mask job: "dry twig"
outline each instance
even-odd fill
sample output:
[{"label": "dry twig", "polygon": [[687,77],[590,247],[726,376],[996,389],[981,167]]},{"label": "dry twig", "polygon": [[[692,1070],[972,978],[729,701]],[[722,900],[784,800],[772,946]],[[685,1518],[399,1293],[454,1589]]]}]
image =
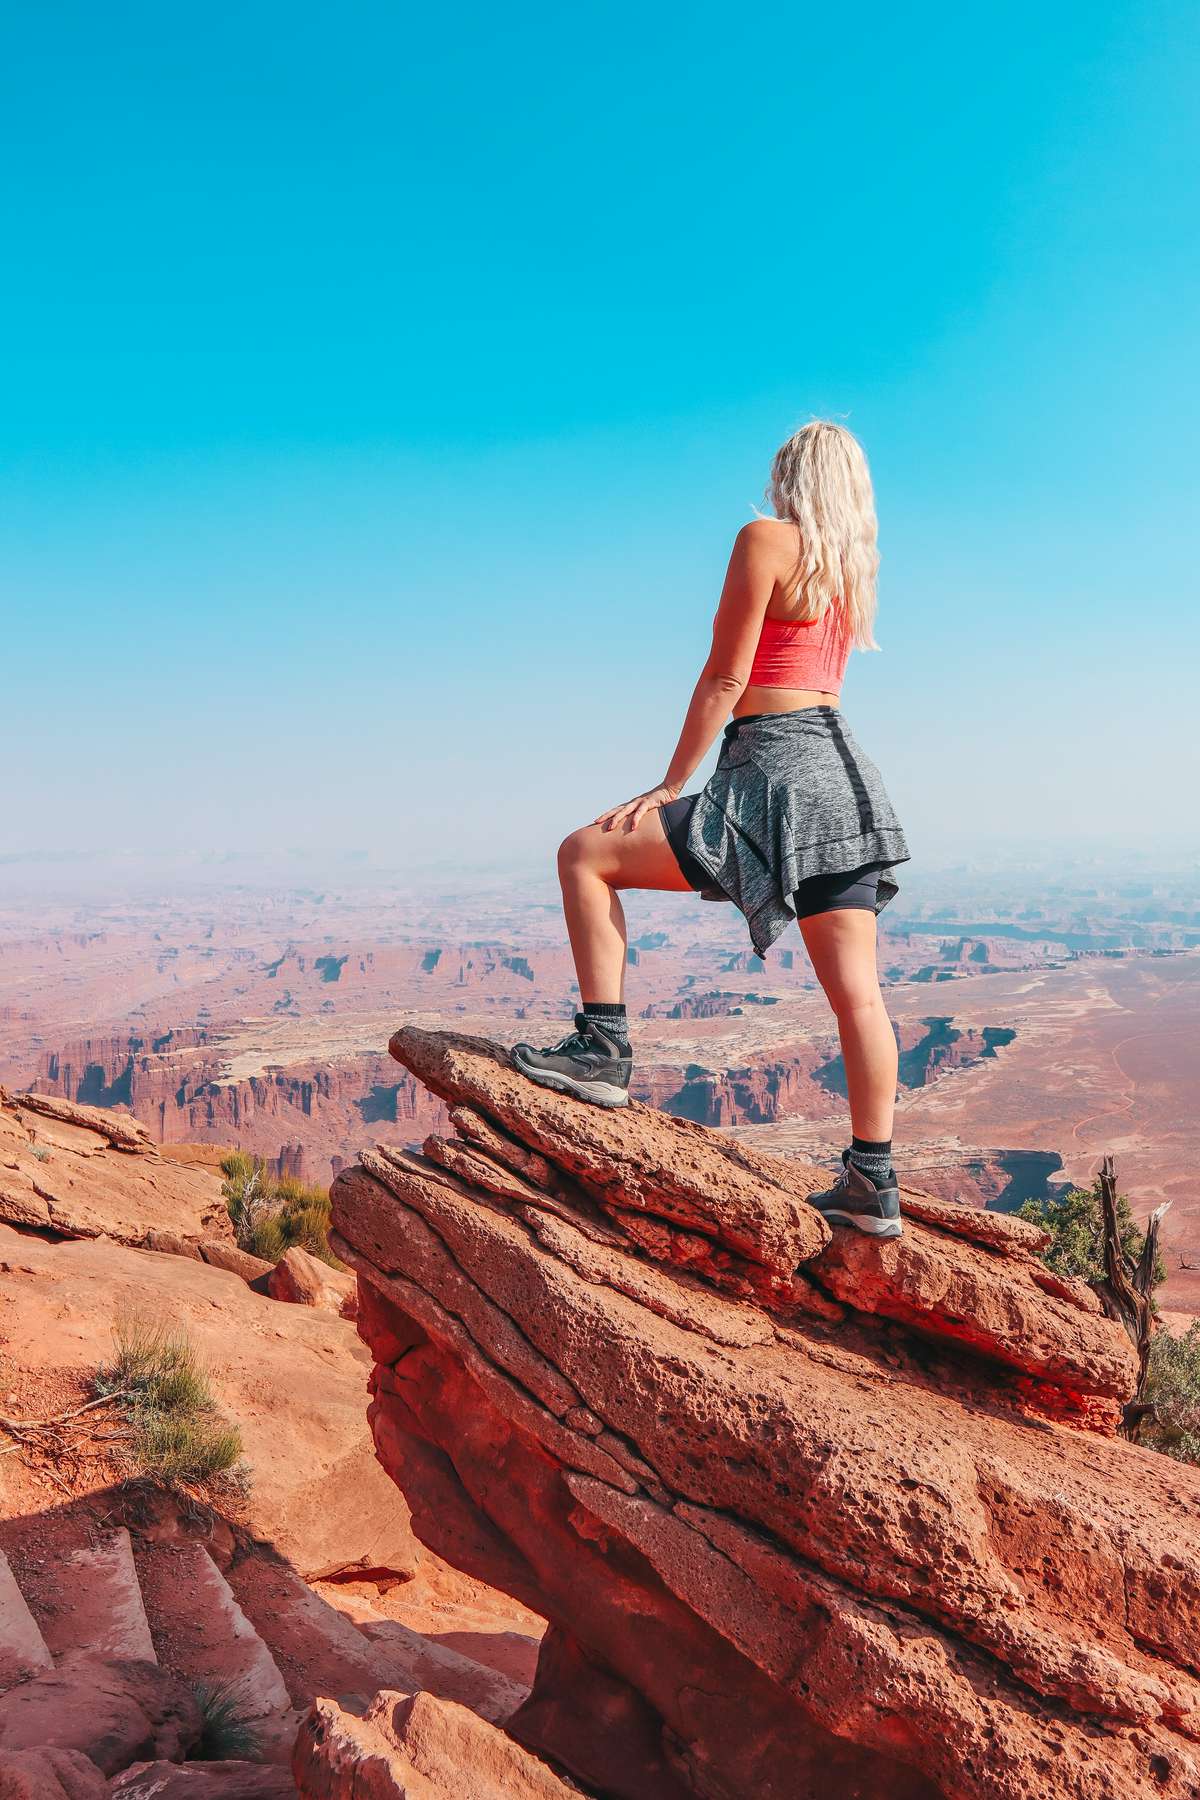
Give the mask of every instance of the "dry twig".
[{"label": "dry twig", "polygon": [[1170,1203],[1164,1203],[1154,1210],[1147,1222],[1141,1253],[1135,1265],[1121,1245],[1114,1157],[1110,1154],[1104,1155],[1099,1176],[1106,1278],[1093,1284],[1108,1316],[1122,1323],[1138,1354],[1138,1378],[1134,1399],[1125,1407],[1122,1429],[1125,1436],[1136,1440],[1142,1422],[1153,1409],[1144,1400],[1149,1355],[1154,1326],[1152,1295],[1161,1221]]}]

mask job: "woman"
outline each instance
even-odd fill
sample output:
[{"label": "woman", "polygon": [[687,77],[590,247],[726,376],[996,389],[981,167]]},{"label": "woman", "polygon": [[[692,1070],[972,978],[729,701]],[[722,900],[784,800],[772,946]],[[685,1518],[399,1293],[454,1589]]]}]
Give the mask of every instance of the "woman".
[{"label": "woman", "polygon": [[[874,648],[877,556],[874,500],[866,457],[853,434],[834,424],[814,420],[785,442],[774,459],[769,492],[776,517],[746,524],[736,538],[714,626],[711,653],[696,685],[673,758],[662,783],[573,832],[559,849],[559,873],[582,1004],[573,1032],[549,1050],[515,1045],[513,1063],[532,1080],[608,1107],[627,1104],[632,1061],[623,991],[627,958],[620,889],[696,890],[706,898],[731,900],[746,916],[754,948],[761,956],[794,917],[837,1022],[848,1086],[852,1139],[833,1187],[809,1199],[829,1218],[883,1238],[901,1233],[897,1182],[890,1158],[898,1046],[878,988],[875,915],[898,891],[892,868],[910,854],[875,767],[858,749],[837,708],[849,650]],[[700,794],[680,795],[731,710],[716,771]]]}]

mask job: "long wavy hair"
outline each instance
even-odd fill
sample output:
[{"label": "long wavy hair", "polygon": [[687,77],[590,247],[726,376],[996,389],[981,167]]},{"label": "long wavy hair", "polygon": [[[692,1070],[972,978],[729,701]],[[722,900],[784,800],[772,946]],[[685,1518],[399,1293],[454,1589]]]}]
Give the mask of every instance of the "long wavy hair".
[{"label": "long wavy hair", "polygon": [[819,621],[832,605],[838,608],[851,643],[862,650],[877,648],[873,631],[878,563],[877,526],[872,484],[865,452],[851,432],[832,422],[814,420],[803,426],[779,448],[773,461],[767,495],[777,517],[793,522],[799,528],[800,546],[795,576],[796,620]]}]

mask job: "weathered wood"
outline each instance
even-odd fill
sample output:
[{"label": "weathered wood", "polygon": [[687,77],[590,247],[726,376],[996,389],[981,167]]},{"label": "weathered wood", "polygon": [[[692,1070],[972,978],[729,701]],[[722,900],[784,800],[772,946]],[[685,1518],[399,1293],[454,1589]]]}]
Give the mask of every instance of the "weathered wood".
[{"label": "weathered wood", "polygon": [[1124,1409],[1122,1434],[1136,1441],[1144,1422],[1155,1410],[1144,1398],[1151,1343],[1155,1327],[1152,1296],[1161,1222],[1171,1202],[1165,1202],[1154,1210],[1147,1222],[1141,1252],[1135,1265],[1125,1252],[1121,1242],[1117,1201],[1117,1184],[1114,1158],[1110,1153],[1103,1158],[1099,1178],[1106,1278],[1094,1284],[1107,1315],[1122,1323],[1138,1354],[1138,1383],[1134,1398]]}]

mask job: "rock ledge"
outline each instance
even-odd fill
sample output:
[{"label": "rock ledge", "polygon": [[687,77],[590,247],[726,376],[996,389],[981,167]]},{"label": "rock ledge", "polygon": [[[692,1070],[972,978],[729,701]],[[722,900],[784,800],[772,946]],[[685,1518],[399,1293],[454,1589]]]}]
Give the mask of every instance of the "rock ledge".
[{"label": "rock ledge", "polygon": [[484,1041],[405,1029],[391,1052],[449,1103],[457,1137],[429,1139],[422,1158],[379,1148],[339,1176],[332,1191],[338,1250],[360,1277],[359,1329],[375,1355],[371,1415],[378,1456],[407,1494],[417,1534],[447,1559],[550,1617],[534,1692],[508,1729],[584,1784],[632,1800],[753,1794],[767,1800],[888,1794],[891,1800],[1188,1797],[1200,1790],[1200,1476],[1110,1435],[1134,1380],[1131,1350],[1087,1289],[1049,1280],[1020,1224],[911,1196],[905,1238],[886,1245],[828,1229],[803,1199],[828,1177],[636,1105],[616,1116],[529,1085]]}]

